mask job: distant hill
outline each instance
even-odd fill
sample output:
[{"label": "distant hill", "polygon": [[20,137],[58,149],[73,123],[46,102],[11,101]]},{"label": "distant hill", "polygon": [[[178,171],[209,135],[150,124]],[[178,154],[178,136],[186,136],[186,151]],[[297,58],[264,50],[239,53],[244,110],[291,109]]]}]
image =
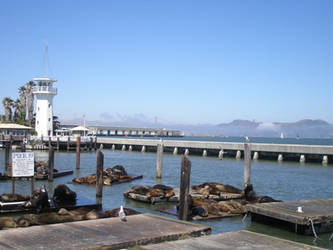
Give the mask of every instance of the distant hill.
[{"label": "distant hill", "polygon": [[274,122],[270,123],[260,122],[255,122],[247,120],[235,120],[229,123],[222,123],[218,125],[221,129],[223,135],[228,136],[241,136],[248,135],[246,136],[269,137],[280,137],[282,133],[284,137],[291,137],[314,138],[327,138],[333,136],[333,125],[323,120],[304,119],[299,121],[286,123],[282,122]]}]

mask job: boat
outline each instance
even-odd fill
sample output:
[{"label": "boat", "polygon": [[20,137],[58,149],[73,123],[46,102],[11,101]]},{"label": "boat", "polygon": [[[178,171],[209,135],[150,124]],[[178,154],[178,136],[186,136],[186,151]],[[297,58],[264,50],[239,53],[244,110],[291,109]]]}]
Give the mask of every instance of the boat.
[{"label": "boat", "polygon": [[282,139],[284,139],[284,135],[283,132],[281,132],[280,137]]}]

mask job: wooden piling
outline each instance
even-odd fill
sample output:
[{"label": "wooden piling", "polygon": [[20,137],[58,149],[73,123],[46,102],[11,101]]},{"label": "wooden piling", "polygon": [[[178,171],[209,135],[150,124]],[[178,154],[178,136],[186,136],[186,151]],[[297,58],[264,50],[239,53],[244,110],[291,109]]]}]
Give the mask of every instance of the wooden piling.
[{"label": "wooden piling", "polygon": [[162,178],[162,169],[163,153],[163,142],[159,142],[157,145],[157,152],[156,169],[156,178]]},{"label": "wooden piling", "polygon": [[9,170],[8,169],[9,162],[10,150],[10,144],[9,142],[5,142],[5,171]]},{"label": "wooden piling", "polygon": [[97,135],[95,138],[94,145],[94,149],[97,150]]},{"label": "wooden piling", "polygon": [[89,143],[89,151],[93,150],[92,149],[93,142],[93,138],[91,137],[90,136]]},{"label": "wooden piling", "polygon": [[251,154],[250,147],[249,143],[244,143],[244,185],[252,183],[250,182],[251,170]]},{"label": "wooden piling", "polygon": [[97,154],[96,169],[96,197],[102,197],[103,185],[103,172],[104,156],[101,150],[97,150]]},{"label": "wooden piling", "polygon": [[49,135],[48,142],[48,147],[51,147],[51,137]]},{"label": "wooden piling", "polygon": [[80,169],[80,146],[81,140],[80,136],[78,136],[76,142],[76,169]]},{"label": "wooden piling", "polygon": [[59,150],[60,144],[60,140],[58,135],[57,137],[57,143],[56,146],[58,152]]},{"label": "wooden piling", "polygon": [[67,151],[71,150],[70,149],[70,136],[68,136],[67,143]]},{"label": "wooden piling", "polygon": [[53,181],[54,165],[54,150],[52,146],[49,147],[49,151],[48,168],[48,181],[51,182]]},{"label": "wooden piling", "polygon": [[189,220],[189,212],[190,200],[191,198],[189,194],[190,182],[191,163],[187,158],[187,157],[183,155],[182,157],[181,170],[180,190],[179,203],[178,218],[181,220]]}]

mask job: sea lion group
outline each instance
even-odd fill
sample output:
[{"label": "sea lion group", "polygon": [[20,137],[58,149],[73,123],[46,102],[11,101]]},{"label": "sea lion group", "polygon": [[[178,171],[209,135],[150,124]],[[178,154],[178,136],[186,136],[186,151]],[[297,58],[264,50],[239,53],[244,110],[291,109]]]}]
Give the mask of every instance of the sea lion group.
[{"label": "sea lion group", "polygon": [[[281,200],[276,200],[268,196],[261,196],[256,194],[251,184],[246,184],[243,191],[230,185],[225,185],[220,183],[212,182],[207,182],[200,185],[192,186],[192,190],[197,193],[202,195],[205,198],[201,199],[193,196],[192,195],[190,205],[190,216],[195,219],[199,217],[213,217],[217,216],[224,217],[232,215],[240,215],[246,213],[245,205],[251,203],[279,202]],[[210,195],[216,195],[220,196],[224,193],[242,194],[243,198],[239,199],[220,201],[215,201],[211,199],[208,199]]]},{"label": "sea lion group", "polygon": [[[114,183],[128,182],[128,181],[132,180],[132,177],[128,176],[128,174],[123,166],[119,165],[117,165],[111,168],[107,168],[103,170],[103,184],[107,186],[111,186]],[[92,174],[84,177],[74,178],[72,181],[73,184],[96,184],[96,180],[97,178],[96,174]]]},{"label": "sea lion group", "polygon": [[[35,190],[32,195],[29,201],[26,202],[22,205],[24,209],[36,209],[37,213],[42,212],[46,208],[50,207],[50,201],[48,195],[48,193],[45,187],[45,185],[41,185],[43,186],[38,190]],[[54,191],[53,200],[55,205],[75,204],[76,200],[76,193],[68,188],[66,185],[62,184],[58,184],[55,189]]]},{"label": "sea lion group", "polygon": [[29,195],[13,194],[5,193],[0,196],[0,201],[3,202],[15,202],[26,201],[30,199],[30,196]]},{"label": "sea lion group", "polygon": [[145,185],[141,185],[133,186],[131,189],[124,193],[124,196],[127,197],[129,193],[137,194],[146,196],[148,199],[154,197],[167,198],[167,199],[175,195],[175,194],[172,187],[160,184],[157,184],[153,186],[153,187]]},{"label": "sea lion group", "polygon": [[[86,208],[81,208],[69,211],[63,208],[61,208],[58,212],[54,212],[38,214],[26,214],[21,216],[16,220],[12,217],[0,217],[0,229],[4,229],[20,227],[26,227],[36,225],[41,225],[58,223],[71,222],[85,220],[89,220],[102,218],[117,217],[119,212],[119,208],[105,211],[92,210],[84,209]],[[128,216],[138,214],[140,212],[127,208],[123,209],[127,217]]]},{"label": "sea lion group", "polygon": [[196,185],[192,186],[192,190],[197,193],[202,195],[208,198],[209,195],[216,195],[220,196],[223,193],[228,193],[241,194],[242,192],[243,191],[233,186],[227,184],[225,185],[220,183],[214,182],[205,182],[205,183],[198,185]]}]

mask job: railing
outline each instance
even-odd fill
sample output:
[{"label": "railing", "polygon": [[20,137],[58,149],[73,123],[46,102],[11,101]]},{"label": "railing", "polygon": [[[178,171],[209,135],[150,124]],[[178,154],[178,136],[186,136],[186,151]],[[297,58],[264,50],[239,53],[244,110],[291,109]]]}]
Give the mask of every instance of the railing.
[{"label": "railing", "polygon": [[56,95],[57,93],[57,89],[50,86],[35,86],[33,89],[33,93],[46,93],[44,92],[50,93]]},{"label": "railing", "polygon": [[[56,142],[58,139],[59,137],[59,142],[65,142],[69,141],[71,142],[75,142],[77,141],[77,137],[73,136],[55,136],[47,137],[31,136],[30,139],[32,141],[37,141],[48,142],[50,138],[50,140],[52,142]],[[90,142],[92,137],[94,141],[95,140],[95,136],[81,136],[80,139],[81,143],[83,143]]]}]

